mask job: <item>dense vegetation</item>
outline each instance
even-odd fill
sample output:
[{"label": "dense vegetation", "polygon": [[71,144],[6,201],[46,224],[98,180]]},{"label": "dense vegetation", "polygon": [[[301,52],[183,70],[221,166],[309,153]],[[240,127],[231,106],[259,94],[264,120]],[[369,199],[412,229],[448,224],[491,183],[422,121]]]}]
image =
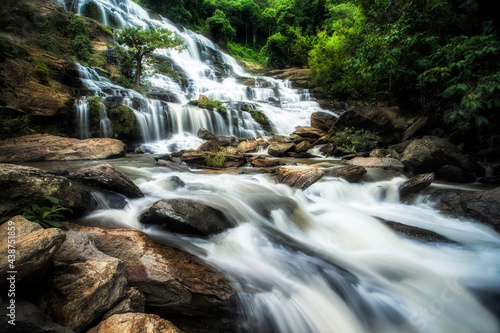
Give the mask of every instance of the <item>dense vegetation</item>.
[{"label": "dense vegetation", "polygon": [[449,122],[451,127],[473,129],[485,138],[500,124],[500,45],[497,33],[500,12],[499,3],[495,1],[467,0],[305,0],[189,0],[177,1],[155,0],[136,0],[141,4],[159,11],[171,19],[205,34],[224,47],[234,56],[252,61],[265,62],[268,67],[281,68],[297,66],[310,68],[313,83],[324,91],[330,98],[346,100],[362,100],[369,103],[383,102],[390,105],[397,105],[410,114],[435,114]]}]

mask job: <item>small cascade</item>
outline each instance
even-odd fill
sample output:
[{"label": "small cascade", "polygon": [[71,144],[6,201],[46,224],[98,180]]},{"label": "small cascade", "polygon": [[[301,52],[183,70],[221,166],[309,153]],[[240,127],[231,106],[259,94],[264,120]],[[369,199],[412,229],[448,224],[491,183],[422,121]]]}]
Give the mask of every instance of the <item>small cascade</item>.
[{"label": "small cascade", "polygon": [[77,136],[81,139],[86,139],[90,137],[89,130],[89,104],[87,98],[84,96],[75,100],[75,104],[73,106],[74,112],[76,116],[77,126]]},{"label": "small cascade", "polygon": [[111,121],[108,116],[107,109],[104,103],[102,103],[102,111],[101,118],[99,122],[99,129],[100,137],[103,138],[110,138],[113,134]]}]

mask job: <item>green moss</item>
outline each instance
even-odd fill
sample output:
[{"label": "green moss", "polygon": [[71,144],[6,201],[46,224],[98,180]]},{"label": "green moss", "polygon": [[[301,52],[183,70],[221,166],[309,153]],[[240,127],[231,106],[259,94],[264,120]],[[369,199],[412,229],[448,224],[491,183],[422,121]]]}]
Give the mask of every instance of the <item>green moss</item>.
[{"label": "green moss", "polygon": [[100,121],[104,112],[104,105],[102,102],[102,97],[88,97],[88,103],[90,115],[89,122],[89,133],[91,137],[96,137],[99,133],[99,127]]},{"label": "green moss", "polygon": [[38,45],[42,48],[50,52],[58,54],[61,54],[63,48],[59,42],[58,42],[54,36],[50,35],[41,35],[38,41]]},{"label": "green moss", "polygon": [[253,119],[261,125],[264,126],[268,126],[270,125],[269,121],[267,117],[262,111],[258,110],[254,111],[250,110],[251,115]]},{"label": "green moss", "polygon": [[37,132],[31,128],[31,120],[29,116],[25,115],[20,117],[1,115],[0,118],[0,138],[8,138],[21,136],[25,135],[36,134]]},{"label": "green moss", "polygon": [[82,15],[96,20],[99,21],[103,18],[102,17],[99,12],[98,6],[94,3],[93,2],[89,2],[82,7],[81,11]]},{"label": "green moss", "polygon": [[188,102],[188,104],[193,105],[212,111],[216,111],[222,115],[227,117],[227,110],[225,106],[219,101],[201,101],[199,102],[195,100],[192,100]]},{"label": "green moss", "polygon": [[363,129],[355,131],[353,128],[347,128],[342,131],[336,133],[329,138],[329,142],[338,147],[342,147],[351,151],[356,152],[366,150],[368,141],[371,140],[375,140],[377,136],[375,133]]},{"label": "green moss", "polygon": [[40,84],[42,84],[48,86],[50,85],[49,79],[52,72],[50,68],[52,64],[51,60],[46,58],[37,56],[32,56],[29,60],[34,69],[34,74]]},{"label": "green moss", "polygon": [[113,131],[116,138],[120,139],[125,140],[131,139],[135,134],[135,118],[133,110],[126,106],[122,105],[111,105],[108,109],[108,116],[111,121],[113,127]]},{"label": "green moss", "polygon": [[212,154],[208,154],[204,155],[205,161],[206,166],[216,168],[223,168],[225,167],[226,157],[226,153],[222,151],[218,152],[214,155]]}]

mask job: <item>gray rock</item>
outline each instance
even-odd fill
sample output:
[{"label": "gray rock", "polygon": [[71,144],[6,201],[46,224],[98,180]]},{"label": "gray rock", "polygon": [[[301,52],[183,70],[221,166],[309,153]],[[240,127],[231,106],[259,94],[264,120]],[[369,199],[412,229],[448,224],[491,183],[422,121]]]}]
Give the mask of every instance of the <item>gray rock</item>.
[{"label": "gray rock", "polygon": [[286,168],[281,167],[276,169],[277,178],[275,179],[279,183],[286,184],[292,187],[300,189],[305,189],[307,188],[323,177],[325,173],[321,170],[314,168],[299,170],[294,170]]},{"label": "gray rock", "polygon": [[268,154],[272,156],[279,157],[281,157],[286,154],[286,153],[294,150],[296,146],[294,143],[274,143],[276,144],[271,144],[268,149]]},{"label": "gray rock", "polygon": [[434,181],[435,175],[434,173],[429,173],[427,174],[423,174],[415,176],[401,184],[398,188],[400,198],[403,198],[409,195],[417,192],[429,186]]},{"label": "gray rock", "polygon": [[133,312],[140,313],[144,312],[145,308],[145,303],[146,299],[143,293],[134,287],[126,287],[124,299],[113,308],[107,312],[103,316],[103,320],[107,319],[113,315]]},{"label": "gray rock", "polygon": [[367,168],[377,168],[401,171],[405,168],[402,162],[396,159],[392,158],[365,157],[356,157],[345,162],[349,165],[356,165],[361,166]]}]

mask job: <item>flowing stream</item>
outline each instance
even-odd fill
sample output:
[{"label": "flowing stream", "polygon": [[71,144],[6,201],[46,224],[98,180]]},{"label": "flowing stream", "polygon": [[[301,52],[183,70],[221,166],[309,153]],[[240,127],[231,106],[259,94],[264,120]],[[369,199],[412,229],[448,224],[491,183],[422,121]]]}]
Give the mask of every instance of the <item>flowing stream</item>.
[{"label": "flowing stream", "polygon": [[[181,173],[155,166],[150,155],[132,155],[110,162],[131,177],[145,194],[144,198],[129,201],[125,210],[110,209],[103,198],[95,196],[99,208],[84,219],[89,223],[112,227],[124,227],[144,230],[160,241],[173,244],[204,259],[225,273],[239,292],[236,312],[245,332],[340,332],[400,332],[451,333],[468,332],[499,333],[500,253],[500,236],[489,227],[464,219],[451,218],[437,212],[425,197],[411,205],[399,203],[397,187],[405,179],[400,176],[387,181],[371,172],[355,185],[327,176],[304,191],[275,183],[271,175]],[[248,104],[268,115],[274,133],[288,135],[298,126],[309,125],[310,113],[321,110],[307,91],[292,89],[289,83],[262,77],[253,77],[207,39],[174,25],[165,19],[153,20],[139,5],[123,0],[75,1],[65,7],[81,14],[90,3],[97,6],[102,22],[117,26],[160,25],[176,32],[185,39],[188,49],[183,52],[160,50],[156,54],[168,60],[188,78],[186,86],[164,75],[152,74],[145,77],[153,88],[169,92],[174,100],[168,102],[149,99],[134,91],[114,85],[91,68],[81,66],[79,70],[86,95],[122,99],[122,103],[132,108],[143,133],[145,149],[158,154],[186,148],[196,148],[202,141],[196,137],[197,130],[202,126],[220,135],[251,137],[268,134],[240,105]],[[237,222],[237,226],[221,234],[205,239],[174,234],[142,226],[138,220],[140,215],[158,199],[189,198],[218,208]],[[454,241],[450,243],[425,243],[398,236],[384,224],[385,219],[432,231]],[[228,106],[229,119],[236,118],[237,122],[220,119],[215,114],[187,104],[189,100],[198,98],[201,93]],[[88,136],[87,96],[75,103],[81,137]],[[68,162],[37,165],[47,169],[65,167],[70,171],[101,162]],[[320,168],[335,166],[335,160],[318,158],[308,162]],[[103,136],[111,136],[112,125],[104,124]],[[256,83],[251,86],[241,85],[241,78],[249,78]],[[187,186],[178,187],[171,176],[180,177]]]}]

